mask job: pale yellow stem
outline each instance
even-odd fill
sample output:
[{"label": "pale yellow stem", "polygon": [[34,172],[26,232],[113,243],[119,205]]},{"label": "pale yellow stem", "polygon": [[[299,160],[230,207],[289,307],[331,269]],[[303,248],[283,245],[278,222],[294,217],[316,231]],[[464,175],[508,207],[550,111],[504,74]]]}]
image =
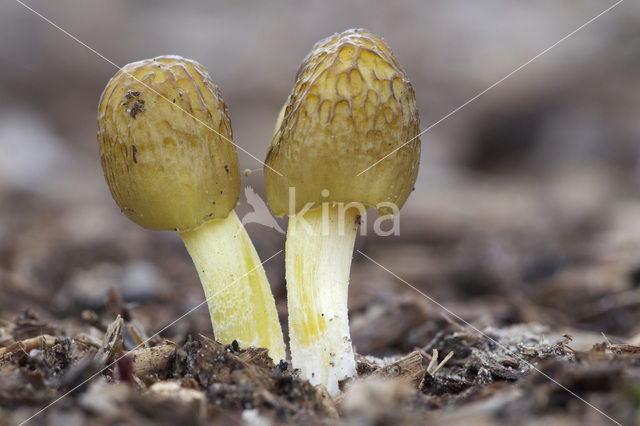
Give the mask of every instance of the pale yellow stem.
[{"label": "pale yellow stem", "polygon": [[179,233],[197,269],[207,299],[215,337],[220,343],[229,344],[236,340],[241,347],[263,347],[268,349],[271,357],[276,363],[285,358],[285,346],[273,296],[263,268],[257,253],[245,229],[233,210],[226,219],[211,221],[194,230]]},{"label": "pale yellow stem", "polygon": [[290,347],[293,367],[301,370],[301,376],[314,384],[323,384],[333,397],[339,393],[338,381],[356,374],[354,356],[349,331],[347,300],[350,268],[358,225],[359,210],[355,208],[346,209],[326,204],[321,208],[292,216],[289,221],[286,245],[286,273],[289,319]]}]

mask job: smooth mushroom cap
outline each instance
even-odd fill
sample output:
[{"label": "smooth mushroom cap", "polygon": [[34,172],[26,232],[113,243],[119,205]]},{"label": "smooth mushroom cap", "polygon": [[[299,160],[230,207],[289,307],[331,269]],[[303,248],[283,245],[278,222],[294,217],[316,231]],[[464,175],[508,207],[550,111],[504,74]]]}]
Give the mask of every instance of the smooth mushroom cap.
[{"label": "smooth mushroom cap", "polygon": [[164,56],[128,64],[109,81],[101,97],[98,113],[98,137],[100,156],[105,178],[114,199],[122,211],[133,221],[146,228],[156,230],[191,230],[210,220],[227,217],[237,202],[240,189],[240,174],[236,150],[232,142],[232,130],[226,107],[219,91],[204,68],[199,63],[176,56]]},{"label": "smooth mushroom cap", "polygon": [[[419,134],[419,119],[413,88],[384,40],[363,29],[356,29],[334,35],[317,43],[303,62],[297,74],[295,87],[289,97],[268,151],[264,173],[268,200],[273,213],[279,217],[300,211],[309,202],[316,206],[324,202],[357,202],[371,208],[382,202],[394,203],[400,209],[411,192],[417,176],[420,153],[420,139],[416,138],[362,175],[356,175]],[[289,187],[295,187],[295,212],[289,212]],[[379,210],[382,215],[391,212],[382,206]],[[324,188],[330,192],[328,198],[321,195]]]}]

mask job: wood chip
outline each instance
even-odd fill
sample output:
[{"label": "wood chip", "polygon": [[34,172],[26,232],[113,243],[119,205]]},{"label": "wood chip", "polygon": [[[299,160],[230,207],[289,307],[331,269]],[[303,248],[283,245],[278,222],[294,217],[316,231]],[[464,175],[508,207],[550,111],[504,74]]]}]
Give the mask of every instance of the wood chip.
[{"label": "wood chip", "polygon": [[36,337],[12,343],[12,344],[4,348],[0,348],[0,363],[10,359],[13,355],[20,354],[28,354],[28,352],[34,349],[43,349],[52,347],[55,343],[56,337],[49,335],[43,335]]},{"label": "wood chip", "polygon": [[95,361],[98,366],[105,366],[114,355],[119,355],[123,351],[122,334],[124,323],[122,318],[119,314],[116,319],[109,325],[102,341],[101,349],[97,352],[94,358]]},{"label": "wood chip", "polygon": [[[149,348],[142,348],[127,353],[128,356],[131,356],[132,362],[132,373],[137,376],[141,377],[165,371],[167,370],[175,359],[176,351],[176,346],[172,343]],[[116,373],[118,373],[118,366],[116,366]]]},{"label": "wood chip", "polygon": [[408,382],[416,387],[421,383],[426,371],[422,364],[423,358],[422,354],[418,351],[414,351],[397,361],[380,368],[372,373],[371,377],[390,378],[398,378]]}]

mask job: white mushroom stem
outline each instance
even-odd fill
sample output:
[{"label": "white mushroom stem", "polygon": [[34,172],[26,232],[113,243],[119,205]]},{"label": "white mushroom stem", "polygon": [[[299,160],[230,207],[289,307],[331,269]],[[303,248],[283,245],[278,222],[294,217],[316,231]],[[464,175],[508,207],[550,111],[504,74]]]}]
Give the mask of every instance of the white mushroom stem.
[{"label": "white mushroom stem", "polygon": [[263,267],[256,251],[244,227],[233,210],[226,219],[211,221],[194,230],[179,233],[196,267],[206,296],[216,340],[224,344],[229,344],[236,340],[241,347],[263,347],[269,349],[269,354],[275,363],[285,359],[285,346],[273,296]]},{"label": "white mushroom stem", "polygon": [[356,367],[349,330],[347,301],[350,268],[358,225],[360,211],[356,208],[345,209],[342,205],[330,205],[326,203],[320,208],[292,216],[289,221],[286,244],[286,273],[289,319],[290,347],[293,367],[301,370],[301,376],[315,385],[322,384],[333,397],[339,393],[338,381],[356,375]]}]

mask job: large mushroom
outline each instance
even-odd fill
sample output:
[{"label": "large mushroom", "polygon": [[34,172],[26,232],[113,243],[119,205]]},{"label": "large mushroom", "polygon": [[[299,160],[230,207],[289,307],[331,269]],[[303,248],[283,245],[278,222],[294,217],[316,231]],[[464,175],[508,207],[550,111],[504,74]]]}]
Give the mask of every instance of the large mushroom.
[{"label": "large mushroom", "polygon": [[106,182],[117,205],[134,222],[147,229],[178,231],[197,269],[207,300],[215,337],[220,343],[229,344],[235,340],[243,347],[266,347],[275,363],[285,358],[285,347],[272,293],[260,260],[243,226],[234,211],[240,192],[240,172],[228,113],[219,91],[202,65],[177,56],[164,56],[128,64],[110,80],[101,96],[98,113],[98,137],[100,156]]},{"label": "large mushroom", "polygon": [[317,43],[303,62],[297,74],[295,86],[282,110],[267,156],[264,174],[269,205],[276,216],[290,215],[286,244],[286,277],[288,298],[290,345],[293,366],[314,384],[323,384],[333,396],[339,391],[338,380],[355,375],[355,364],[348,322],[347,300],[350,266],[360,216],[370,207],[376,208],[381,215],[389,215],[401,207],[411,192],[418,173],[420,148],[418,114],[412,86],[384,40],[365,30],[359,29],[336,34]]}]

